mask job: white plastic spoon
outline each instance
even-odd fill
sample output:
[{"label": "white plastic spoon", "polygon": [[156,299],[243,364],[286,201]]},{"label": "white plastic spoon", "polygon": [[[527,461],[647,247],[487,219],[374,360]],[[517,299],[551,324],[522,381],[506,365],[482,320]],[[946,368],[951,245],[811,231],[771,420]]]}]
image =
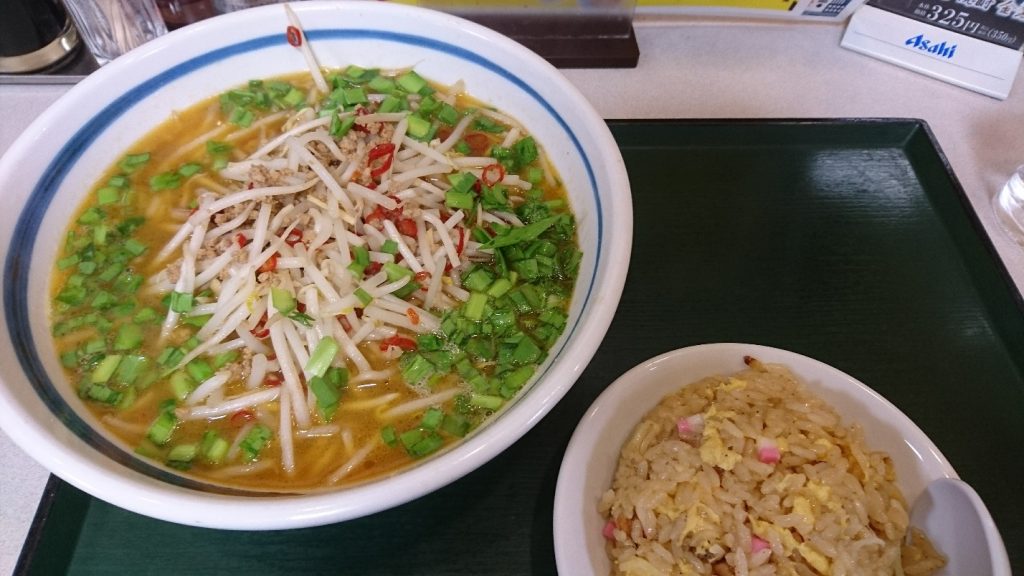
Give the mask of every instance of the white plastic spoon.
[{"label": "white plastic spoon", "polygon": [[937,548],[947,556],[948,562],[939,575],[1011,576],[1009,560],[1003,541],[989,512],[979,496],[967,483],[957,479],[943,478],[931,482],[925,490],[914,502],[911,509],[911,525],[922,529]]}]

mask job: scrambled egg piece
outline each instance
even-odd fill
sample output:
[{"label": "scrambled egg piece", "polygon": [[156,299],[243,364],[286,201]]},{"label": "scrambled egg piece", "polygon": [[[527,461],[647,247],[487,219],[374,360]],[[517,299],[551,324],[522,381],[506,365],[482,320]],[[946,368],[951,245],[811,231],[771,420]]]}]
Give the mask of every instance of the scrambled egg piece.
[{"label": "scrambled egg piece", "polygon": [[742,459],[742,455],[726,447],[721,437],[718,429],[720,420],[736,414],[728,411],[718,414],[716,408],[713,404],[705,415],[705,425],[699,452],[702,461],[727,471],[731,471]]},{"label": "scrambled egg piece", "polygon": [[813,527],[815,520],[815,516],[810,501],[802,496],[798,496],[794,498],[792,509],[793,507],[793,512],[799,515],[809,524]]},{"label": "scrambled egg piece", "polygon": [[797,549],[801,556],[818,572],[825,576],[831,576],[831,566],[826,556],[816,550],[808,544],[802,542]]},{"label": "scrambled egg piece", "polygon": [[793,551],[800,545],[788,529],[781,528],[769,522],[752,518],[752,530],[755,535],[767,541],[771,540],[769,536],[772,532],[778,535],[786,556],[791,555]]},{"label": "scrambled egg piece", "polygon": [[691,507],[687,512],[686,523],[680,537],[681,539],[689,535],[697,532],[712,524],[716,525],[720,524],[720,517],[706,505],[698,502]]},{"label": "scrambled egg piece", "polygon": [[619,564],[620,570],[627,576],[666,576],[666,573],[658,569],[652,564],[639,556],[635,556]]},{"label": "scrambled egg piece", "polygon": [[[752,532],[757,536],[765,540],[770,540],[769,535],[773,533],[778,536],[786,556],[791,556],[795,550],[810,566],[824,576],[831,576],[831,564],[826,556],[806,543],[798,542],[789,529],[780,528],[769,522],[752,518]],[[801,499],[806,503],[806,499]]]},{"label": "scrambled egg piece", "polygon": [[819,483],[815,481],[809,481],[805,486],[808,492],[821,503],[828,504],[831,497],[831,487]]}]

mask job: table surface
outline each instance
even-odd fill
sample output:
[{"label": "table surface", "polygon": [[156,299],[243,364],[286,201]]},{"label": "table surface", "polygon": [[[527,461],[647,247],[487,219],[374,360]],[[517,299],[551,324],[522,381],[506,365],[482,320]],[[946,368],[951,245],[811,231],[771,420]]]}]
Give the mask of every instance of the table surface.
[{"label": "table surface", "polygon": [[[605,118],[808,118],[897,117],[924,119],[930,126],[1019,290],[1024,288],[1024,249],[1009,241],[996,224],[990,208],[991,198],[1016,166],[1024,162],[1024,88],[1018,85],[1006,101],[997,101],[839,48],[843,26],[826,24],[755,22],[657,17],[638,19],[636,29],[641,56],[636,70],[564,70],[566,75]],[[47,477],[45,471],[0,433],[0,566],[0,575],[12,572]],[[0,84],[0,154],[6,149],[38,114],[70,88],[65,85]]]}]

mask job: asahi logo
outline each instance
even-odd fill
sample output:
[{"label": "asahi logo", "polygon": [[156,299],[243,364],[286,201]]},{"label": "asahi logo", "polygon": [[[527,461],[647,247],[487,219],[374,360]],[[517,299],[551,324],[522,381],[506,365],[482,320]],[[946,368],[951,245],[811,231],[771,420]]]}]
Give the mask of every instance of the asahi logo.
[{"label": "asahi logo", "polygon": [[957,45],[955,44],[949,45],[944,41],[940,43],[936,43],[932,40],[926,39],[923,34],[909,38],[905,41],[905,45],[934,55],[942,58],[951,59],[953,58]]}]

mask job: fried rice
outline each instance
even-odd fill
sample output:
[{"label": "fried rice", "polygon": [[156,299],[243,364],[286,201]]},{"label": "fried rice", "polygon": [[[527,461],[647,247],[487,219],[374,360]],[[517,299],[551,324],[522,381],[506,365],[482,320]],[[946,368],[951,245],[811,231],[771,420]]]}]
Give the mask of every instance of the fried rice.
[{"label": "fried rice", "polygon": [[786,368],[745,357],[748,369],[733,375],[706,378],[664,398],[636,428],[623,447],[611,489],[604,494],[598,508],[607,520],[604,531],[614,573],[630,576],[680,575],[753,576],[782,575],[928,575],[942,567],[946,561],[917,529],[908,539],[908,506],[897,485],[893,463],[887,454],[867,448],[858,425],[844,426],[835,410],[806,390]]}]

